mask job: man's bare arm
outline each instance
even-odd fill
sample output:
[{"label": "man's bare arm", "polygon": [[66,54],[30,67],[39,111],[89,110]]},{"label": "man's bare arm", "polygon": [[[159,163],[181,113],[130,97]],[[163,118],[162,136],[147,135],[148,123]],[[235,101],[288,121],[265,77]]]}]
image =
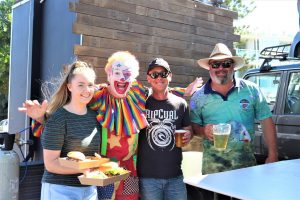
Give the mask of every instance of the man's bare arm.
[{"label": "man's bare arm", "polygon": [[274,162],[278,161],[277,141],[276,131],[275,126],[271,117],[268,118],[263,120],[262,119],[261,123],[264,136],[265,143],[267,144],[268,150],[268,156],[266,160],[266,163]]},{"label": "man's bare arm", "polygon": [[189,84],[185,91],[184,96],[192,96],[192,95],[197,89],[203,85],[203,82],[202,77],[197,77],[193,82]]},{"label": "man's bare arm", "polygon": [[192,122],[192,127],[194,134],[202,137],[212,141],[213,139],[212,124],[208,124],[204,126],[200,126],[199,124],[193,123]]}]

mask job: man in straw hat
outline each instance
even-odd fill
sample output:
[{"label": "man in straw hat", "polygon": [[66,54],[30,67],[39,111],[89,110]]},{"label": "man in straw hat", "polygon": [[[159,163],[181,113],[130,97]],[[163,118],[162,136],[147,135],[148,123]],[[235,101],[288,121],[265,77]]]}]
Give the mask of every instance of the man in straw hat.
[{"label": "man in straw hat", "polygon": [[[190,102],[191,118],[194,133],[200,134],[203,138],[203,146],[204,150],[203,154],[202,173],[206,174],[231,170],[256,165],[253,149],[253,141],[255,132],[254,127],[254,119],[259,120],[262,126],[265,142],[268,147],[268,156],[265,162],[267,163],[277,161],[277,147],[275,127],[271,117],[272,115],[265,99],[258,86],[251,82],[234,77],[234,71],[243,67],[244,63],[243,57],[233,56],[227,46],[221,43],[217,43],[209,58],[202,59],[198,60],[198,64],[203,68],[209,70],[210,80],[199,90],[193,95]],[[221,151],[214,148],[213,135],[213,124],[226,123],[231,124],[231,130],[226,149]]]}]

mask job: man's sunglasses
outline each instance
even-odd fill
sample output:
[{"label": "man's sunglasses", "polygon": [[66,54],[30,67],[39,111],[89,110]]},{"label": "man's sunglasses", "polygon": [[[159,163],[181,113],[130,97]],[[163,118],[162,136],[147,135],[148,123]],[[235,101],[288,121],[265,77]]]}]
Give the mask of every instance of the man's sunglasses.
[{"label": "man's sunglasses", "polygon": [[153,79],[157,79],[160,75],[161,78],[167,78],[169,74],[170,73],[165,71],[163,72],[154,72],[150,74],[151,73],[147,74]]},{"label": "man's sunglasses", "polygon": [[217,69],[222,65],[223,68],[230,68],[233,64],[234,62],[231,60],[226,60],[222,62],[221,61],[219,62],[211,62],[210,65],[213,69]]}]

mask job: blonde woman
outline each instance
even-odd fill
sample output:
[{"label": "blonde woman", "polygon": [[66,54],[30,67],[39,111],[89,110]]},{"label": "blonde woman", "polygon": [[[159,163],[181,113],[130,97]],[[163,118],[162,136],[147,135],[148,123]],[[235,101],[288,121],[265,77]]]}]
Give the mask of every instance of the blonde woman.
[{"label": "blonde woman", "polygon": [[101,129],[99,124],[96,119],[96,112],[91,110],[87,106],[94,94],[94,84],[96,76],[94,70],[86,62],[77,61],[70,65],[59,86],[52,97],[47,108],[47,114],[49,117],[46,121],[41,139],[43,150],[45,168],[42,180],[41,200],[65,199],[88,200],[97,199],[97,191],[95,186],[91,186],[81,185],[77,177],[81,171],[61,166],[58,162],[58,157],[65,157],[69,151],[79,151],[87,155],[92,155],[100,150],[100,137]]}]

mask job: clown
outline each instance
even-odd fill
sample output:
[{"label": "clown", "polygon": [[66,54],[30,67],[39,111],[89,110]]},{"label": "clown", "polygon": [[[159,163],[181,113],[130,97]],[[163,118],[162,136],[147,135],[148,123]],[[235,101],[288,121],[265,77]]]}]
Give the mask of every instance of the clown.
[{"label": "clown", "polygon": [[[136,79],[139,74],[139,64],[136,58],[130,53],[126,51],[119,51],[110,56],[105,67],[105,71],[107,75],[108,86],[101,87],[96,91],[92,100],[89,105],[93,110],[97,111],[97,120],[102,126],[102,137],[101,154],[115,161],[119,162],[119,165],[131,171],[131,175],[125,180],[115,185],[115,190],[114,199],[138,199],[138,181],[134,157],[136,152],[138,140],[138,135],[139,131],[148,125],[144,112],[146,99],[148,95],[148,89],[142,86]],[[36,100],[32,101],[28,100],[24,104],[19,110],[26,113],[32,118],[42,122],[46,111],[47,102],[44,101],[41,106]],[[179,88],[174,88],[170,91],[180,96],[187,96],[192,94],[198,86],[202,85],[202,78],[197,78],[194,82],[189,85],[187,89]],[[39,123],[35,122],[32,126],[35,136],[39,136],[43,130]],[[102,192],[99,190],[98,195]]]}]

